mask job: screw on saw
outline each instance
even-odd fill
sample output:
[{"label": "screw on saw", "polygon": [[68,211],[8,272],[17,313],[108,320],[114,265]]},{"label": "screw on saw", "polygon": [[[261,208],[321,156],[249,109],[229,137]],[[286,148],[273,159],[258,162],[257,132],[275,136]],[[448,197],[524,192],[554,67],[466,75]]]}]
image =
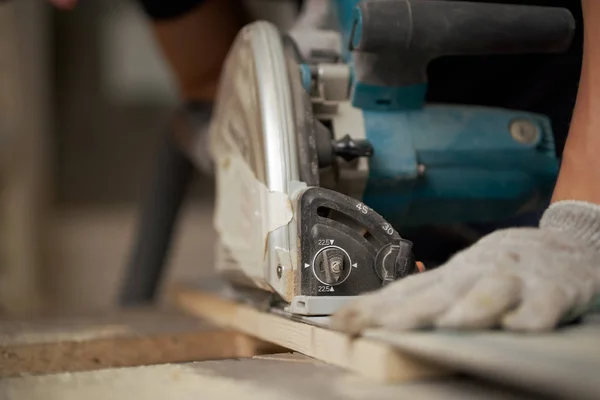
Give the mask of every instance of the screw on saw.
[{"label": "screw on saw", "polygon": [[324,248],[317,253],[314,260],[314,273],[318,280],[324,284],[333,286],[342,283],[349,276],[351,261],[345,250],[334,246],[330,246],[325,248]]},{"label": "screw on saw", "polygon": [[342,266],[342,260],[335,260],[331,262],[331,271],[336,274],[338,274],[341,272]]},{"label": "screw on saw", "polygon": [[282,271],[283,269],[281,265],[278,265],[276,270],[277,274],[277,277],[280,279],[282,276]]},{"label": "screw on saw", "polygon": [[528,120],[524,119],[517,119],[512,121],[509,127],[510,133],[514,140],[522,144],[533,144],[539,139],[540,133],[538,128],[535,124]]}]

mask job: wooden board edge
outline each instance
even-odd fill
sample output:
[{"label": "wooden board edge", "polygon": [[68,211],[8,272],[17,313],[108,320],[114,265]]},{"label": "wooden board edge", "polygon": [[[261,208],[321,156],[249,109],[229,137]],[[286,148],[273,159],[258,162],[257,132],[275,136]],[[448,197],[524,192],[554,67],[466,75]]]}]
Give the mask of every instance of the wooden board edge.
[{"label": "wooden board edge", "polygon": [[184,311],[220,326],[234,329],[259,339],[273,343],[327,363],[355,372],[378,381],[389,382],[402,382],[448,375],[452,373],[449,369],[407,354],[387,344],[364,338],[352,338],[342,333],[294,321],[275,315],[261,312],[248,306],[231,301],[209,293],[187,288],[183,286],[173,287],[171,296],[176,305]]},{"label": "wooden board edge", "polygon": [[[109,368],[140,366],[154,364],[187,362],[240,357],[240,350],[238,345],[240,334],[234,331],[213,331],[211,332],[187,332],[173,335],[167,334],[133,337],[106,338],[81,341],[58,341],[53,343],[28,344],[13,346],[0,346],[0,356],[3,360],[0,366],[0,378],[24,375],[35,375],[68,372],[86,371]],[[207,346],[206,342],[212,342],[213,346]],[[245,355],[248,350],[242,349]]]},{"label": "wooden board edge", "polygon": [[157,364],[191,362],[253,357],[253,356],[277,353],[287,350],[270,342],[266,342],[233,329],[225,329],[214,326],[209,329],[188,327],[184,330],[171,332],[166,331],[152,332],[137,331],[113,336],[81,337],[66,338],[59,336],[42,342],[0,343],[0,379],[25,375],[37,375],[70,372],[88,371],[111,368],[143,366]]}]

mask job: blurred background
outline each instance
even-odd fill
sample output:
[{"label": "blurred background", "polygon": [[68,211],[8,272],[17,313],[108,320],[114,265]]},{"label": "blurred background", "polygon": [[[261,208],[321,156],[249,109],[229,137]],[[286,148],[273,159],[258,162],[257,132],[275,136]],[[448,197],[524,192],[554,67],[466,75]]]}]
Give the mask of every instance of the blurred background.
[{"label": "blurred background", "polygon": [[[177,93],[144,15],[133,0],[84,0],[71,12],[56,11],[43,0],[0,1],[0,310],[5,315],[77,313],[114,307],[128,258],[137,216],[137,209],[148,183],[160,136],[167,128],[172,112],[177,105]],[[166,284],[174,280],[197,279],[212,273],[213,242],[212,215],[213,183],[199,179],[184,210],[171,254]],[[255,17],[270,20],[285,29],[293,22],[297,6],[294,1],[249,0],[246,5]]]}]

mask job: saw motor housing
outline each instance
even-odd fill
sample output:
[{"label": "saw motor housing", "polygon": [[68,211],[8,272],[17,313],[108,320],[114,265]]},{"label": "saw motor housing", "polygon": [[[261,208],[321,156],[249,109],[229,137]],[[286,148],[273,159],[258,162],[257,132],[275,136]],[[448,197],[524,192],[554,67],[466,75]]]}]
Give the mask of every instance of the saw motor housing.
[{"label": "saw motor housing", "polygon": [[[458,2],[394,0],[335,1],[343,46],[338,54],[319,54],[318,60],[302,59],[290,38],[282,36],[272,24],[260,21],[243,28],[227,59],[211,133],[217,166],[218,203],[215,224],[221,238],[218,269],[234,283],[253,286],[273,293],[289,304],[288,312],[306,315],[329,315],[350,298],[416,272],[410,244],[397,231],[415,226],[496,221],[546,206],[559,171],[551,125],[546,116],[519,111],[472,106],[425,104],[427,62],[446,54],[472,54],[558,52],[569,48],[575,21],[565,9]],[[233,185],[243,186],[236,197]],[[232,107],[241,110],[232,116]]]}]

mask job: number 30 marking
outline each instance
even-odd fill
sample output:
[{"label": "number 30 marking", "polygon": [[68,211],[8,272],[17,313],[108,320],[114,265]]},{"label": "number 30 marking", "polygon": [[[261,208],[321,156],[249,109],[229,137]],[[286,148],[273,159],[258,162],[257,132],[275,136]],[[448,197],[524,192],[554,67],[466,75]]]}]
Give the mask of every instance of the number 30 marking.
[{"label": "number 30 marking", "polygon": [[382,226],[383,230],[389,235],[391,235],[395,232],[394,231],[390,224],[386,223]]}]

